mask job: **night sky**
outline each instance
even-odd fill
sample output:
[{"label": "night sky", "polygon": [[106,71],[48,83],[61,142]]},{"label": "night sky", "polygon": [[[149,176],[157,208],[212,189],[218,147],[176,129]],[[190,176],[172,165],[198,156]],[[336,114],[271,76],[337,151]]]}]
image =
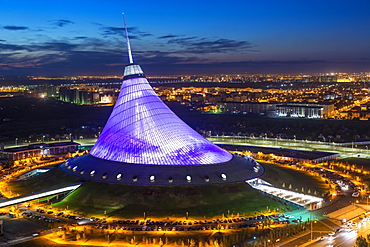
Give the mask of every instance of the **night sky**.
[{"label": "night sky", "polygon": [[125,12],[135,62],[141,64],[146,75],[210,74],[275,73],[350,72],[370,72],[370,0],[364,0],[260,0],[220,1],[216,0],[180,1],[171,0],[144,1],[92,0],[28,1],[0,0],[0,75],[68,76],[75,75],[121,75],[123,66],[128,62],[123,24],[122,12]]}]

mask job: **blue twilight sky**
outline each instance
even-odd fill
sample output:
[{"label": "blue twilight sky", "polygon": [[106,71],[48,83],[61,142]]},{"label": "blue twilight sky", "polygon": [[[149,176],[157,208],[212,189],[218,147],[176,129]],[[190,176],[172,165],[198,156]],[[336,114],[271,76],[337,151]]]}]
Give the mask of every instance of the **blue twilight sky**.
[{"label": "blue twilight sky", "polygon": [[226,1],[216,0],[181,1],[171,0],[142,1],[110,0],[69,0],[49,1],[0,0],[0,75],[31,75],[40,76],[85,75],[121,75],[123,66],[128,62],[121,13],[124,12],[127,20],[135,62],[141,64],[147,75],[205,74],[216,73],[284,73],[335,72],[361,72],[370,71],[370,0],[230,0]]}]

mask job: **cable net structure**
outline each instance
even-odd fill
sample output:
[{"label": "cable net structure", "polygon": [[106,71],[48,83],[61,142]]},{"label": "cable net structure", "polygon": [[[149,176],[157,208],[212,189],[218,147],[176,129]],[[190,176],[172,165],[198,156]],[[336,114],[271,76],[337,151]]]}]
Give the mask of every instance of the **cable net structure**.
[{"label": "cable net structure", "polygon": [[154,165],[201,165],[222,163],[230,161],[233,155],[222,149],[206,139],[195,131],[185,123],[174,113],[170,110],[156,94],[145,77],[139,65],[135,64],[131,64],[126,66],[124,74],[124,78],[119,96],[111,114],[102,132],[90,153],[94,157],[106,160],[133,164]]}]

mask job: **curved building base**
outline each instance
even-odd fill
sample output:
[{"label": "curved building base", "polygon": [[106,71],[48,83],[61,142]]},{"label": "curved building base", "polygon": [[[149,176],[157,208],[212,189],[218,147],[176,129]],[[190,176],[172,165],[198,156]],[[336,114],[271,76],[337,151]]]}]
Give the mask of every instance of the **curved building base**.
[{"label": "curved building base", "polygon": [[[9,186],[16,193],[24,194],[48,189],[77,182],[83,182],[80,187],[61,201],[51,206],[63,209],[68,208],[71,210],[76,210],[90,216],[102,215],[105,214],[118,216],[122,218],[128,218],[141,217],[144,211],[148,217],[161,217],[184,216],[187,211],[191,217],[199,217],[205,216],[209,217],[218,216],[225,214],[229,211],[234,213],[251,214],[265,209],[267,205],[272,208],[280,208],[282,205],[278,202],[266,197],[251,187],[243,181],[231,183],[223,180],[218,180],[219,184],[209,184],[214,179],[216,183],[217,176],[210,178],[210,182],[204,185],[196,185],[186,182],[186,186],[159,186],[152,184],[147,186],[135,185],[130,185],[115,183],[108,183],[107,180],[101,181],[95,181],[82,178],[74,175],[79,171],[73,172],[73,168],[69,169],[64,164],[60,168],[56,168],[51,170],[38,176],[26,180],[10,182]],[[93,178],[97,178],[103,173],[97,173]],[[91,157],[87,156],[83,160],[91,160]],[[237,161],[242,157],[235,157]],[[61,170],[68,169],[68,173]],[[141,181],[139,176],[137,182]],[[122,177],[123,182],[126,180]],[[73,177],[70,173],[74,173]],[[144,178],[142,173],[141,178]]]},{"label": "curved building base", "polygon": [[265,170],[262,166],[252,159],[238,156],[234,156],[230,161],[218,164],[202,165],[144,165],[130,164],[105,160],[97,158],[89,154],[86,154],[82,156],[68,161],[60,165],[60,169],[66,173],[80,178],[86,180],[90,180],[100,182],[129,185],[152,186],[195,186],[202,185],[225,184],[241,182],[254,178],[259,177],[263,174]]},{"label": "curved building base", "polygon": [[101,183],[93,181],[86,181],[75,191],[69,195],[62,201],[52,206],[64,209],[68,206],[69,209],[84,212],[90,216],[102,215],[105,214],[126,219],[141,217],[145,211],[146,217],[184,217],[187,211],[190,217],[219,217],[223,214],[231,213],[251,215],[262,210],[266,210],[266,205],[270,208],[281,208],[282,204],[262,194],[244,182],[227,184],[196,186],[174,186],[170,187],[160,186],[139,186]]}]

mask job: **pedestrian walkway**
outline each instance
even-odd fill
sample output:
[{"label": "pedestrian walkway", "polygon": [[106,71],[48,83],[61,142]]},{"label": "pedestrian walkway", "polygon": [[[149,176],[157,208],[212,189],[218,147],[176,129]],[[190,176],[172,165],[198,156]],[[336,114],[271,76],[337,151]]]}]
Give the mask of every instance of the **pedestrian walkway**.
[{"label": "pedestrian walkway", "polygon": [[330,213],[326,215],[327,217],[342,221],[348,221],[360,216],[369,211],[370,211],[370,206],[363,205],[359,204],[353,204],[335,211]]},{"label": "pedestrian walkway", "polygon": [[9,206],[26,202],[34,200],[64,193],[77,189],[82,183],[76,183],[74,184],[70,184],[65,186],[61,186],[56,188],[54,188],[47,190],[29,194],[24,195],[8,199],[2,200],[0,202],[0,208]]},{"label": "pedestrian walkway", "polygon": [[257,179],[252,179],[247,181],[248,184],[253,188],[268,194],[282,199],[289,202],[305,208],[309,207],[311,205],[317,205],[314,207],[320,208],[323,201],[323,199],[318,197],[313,196],[287,190],[279,188],[277,188],[273,186],[269,183],[259,178],[255,178]]}]

